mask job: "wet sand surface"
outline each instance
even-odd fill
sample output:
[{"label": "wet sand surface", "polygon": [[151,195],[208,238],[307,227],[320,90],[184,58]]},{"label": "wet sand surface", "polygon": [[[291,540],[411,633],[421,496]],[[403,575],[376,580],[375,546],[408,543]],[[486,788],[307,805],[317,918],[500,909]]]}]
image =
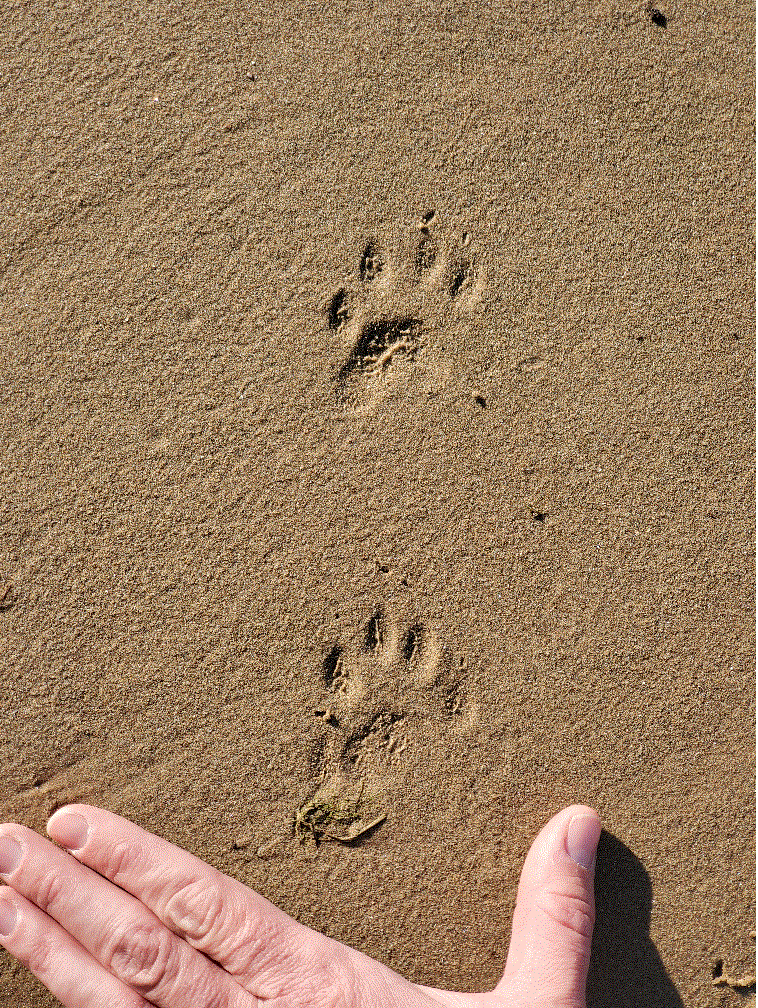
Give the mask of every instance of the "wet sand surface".
[{"label": "wet sand surface", "polygon": [[[3,13],[2,166],[2,442],[0,818],[40,829],[57,806],[79,800],[122,814],[250,885],[300,921],[364,951],[420,984],[466,991],[491,990],[503,968],[518,877],[528,847],[545,820],[573,801],[594,805],[604,818],[597,879],[599,914],[589,1000],[593,1008],[738,1008],[754,999],[754,873],[753,10],[748,4],[639,6],[348,2],[322,4],[10,4]],[[25,969],[0,950],[0,1003],[31,1008],[58,1004]],[[341,804],[355,815],[335,825],[324,810]],[[329,823],[344,839],[317,836]]]}]

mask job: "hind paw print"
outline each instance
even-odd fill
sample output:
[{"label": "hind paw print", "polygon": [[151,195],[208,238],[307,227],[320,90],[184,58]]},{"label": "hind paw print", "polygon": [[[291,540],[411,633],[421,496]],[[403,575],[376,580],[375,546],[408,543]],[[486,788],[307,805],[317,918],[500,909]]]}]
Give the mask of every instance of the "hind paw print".
[{"label": "hind paw print", "polygon": [[436,214],[432,210],[419,221],[409,254],[396,265],[376,237],[368,238],[358,264],[357,281],[338,288],[326,307],[328,327],[343,335],[349,350],[333,381],[337,403],[350,405],[359,412],[372,409],[386,392],[403,367],[434,351],[428,336],[428,329],[442,327],[468,311],[481,294],[482,280],[468,252],[472,237],[466,232],[454,242],[440,236]]},{"label": "hind paw print", "polygon": [[[433,722],[448,730],[464,730],[469,727],[472,712],[466,698],[467,659],[452,660],[441,652],[431,631],[418,621],[403,628],[379,606],[365,624],[359,647],[333,646],[324,659],[321,674],[330,699],[326,707],[315,712],[333,732],[316,750],[313,769],[321,782],[318,789],[296,812],[295,832],[302,840],[315,821],[317,808],[325,816],[328,809],[351,809],[350,831],[341,836],[323,829],[320,833],[332,839],[354,840],[375,827],[386,812],[376,800],[388,775],[401,772],[406,750]],[[360,793],[365,806],[355,803],[355,794]]]}]

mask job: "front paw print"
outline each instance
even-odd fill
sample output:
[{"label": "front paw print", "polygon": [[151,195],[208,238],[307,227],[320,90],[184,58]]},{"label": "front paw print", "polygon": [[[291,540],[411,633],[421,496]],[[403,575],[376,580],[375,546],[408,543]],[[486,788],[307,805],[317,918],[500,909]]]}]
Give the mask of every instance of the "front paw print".
[{"label": "front paw print", "polygon": [[468,252],[471,236],[465,233],[456,242],[447,240],[438,235],[436,214],[429,212],[420,219],[408,263],[395,265],[377,237],[371,237],[366,243],[358,264],[357,282],[340,287],[325,307],[329,328],[344,334],[350,349],[338,370],[334,383],[335,396],[338,403],[349,406],[358,412],[369,412],[384,396],[403,368],[430,354],[431,349],[427,334],[430,321],[444,325],[447,318],[467,312],[482,292],[482,280]]}]

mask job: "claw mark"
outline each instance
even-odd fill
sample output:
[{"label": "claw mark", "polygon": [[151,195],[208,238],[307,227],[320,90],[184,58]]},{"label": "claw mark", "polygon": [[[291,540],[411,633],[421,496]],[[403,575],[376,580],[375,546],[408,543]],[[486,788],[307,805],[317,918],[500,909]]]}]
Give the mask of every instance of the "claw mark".
[{"label": "claw mark", "polygon": [[384,259],[380,252],[376,242],[373,238],[368,241],[361,259],[359,269],[360,273],[360,277],[363,282],[370,283],[380,274],[384,267]]},{"label": "claw mark", "polygon": [[464,288],[470,286],[471,282],[471,266],[469,262],[464,260],[460,265],[456,271],[451,282],[449,290],[450,297],[453,299],[459,295]]},{"label": "claw mark", "polygon": [[366,628],[365,645],[365,651],[377,655],[383,646],[383,611],[378,607],[376,611],[369,621]]},{"label": "claw mark", "polygon": [[323,677],[327,686],[331,689],[339,679],[340,681],[343,676],[343,649],[335,645],[324,660],[322,667]]},{"label": "claw mark", "polygon": [[422,646],[422,639],[423,629],[418,623],[409,630],[402,649],[403,659],[408,663],[418,656]]},{"label": "claw mark", "polygon": [[435,678],[434,684],[440,695],[445,709],[449,715],[460,715],[466,701],[462,695],[461,678],[468,671],[468,665],[466,659],[462,657],[459,660],[458,676],[452,670],[444,669]]},{"label": "claw mark", "polygon": [[424,232],[420,238],[415,256],[414,263],[415,271],[417,276],[430,269],[435,265],[438,253],[438,248],[437,244],[431,237],[428,232]]},{"label": "claw mark", "polygon": [[331,300],[328,307],[328,323],[330,328],[338,330],[348,321],[349,310],[346,303],[347,295],[345,289],[341,288],[336,293]]}]

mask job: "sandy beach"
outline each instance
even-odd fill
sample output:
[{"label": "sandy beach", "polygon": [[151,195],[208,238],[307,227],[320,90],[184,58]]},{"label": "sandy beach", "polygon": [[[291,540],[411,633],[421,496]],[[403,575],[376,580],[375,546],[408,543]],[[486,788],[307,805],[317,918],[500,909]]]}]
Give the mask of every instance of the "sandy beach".
[{"label": "sandy beach", "polygon": [[[52,810],[76,800],[109,809],[178,844],[260,892],[298,920],[359,949],[420,984],[469,992],[490,990],[502,975],[519,872],[533,837],[557,810],[580,801],[603,815],[596,887],[599,913],[589,985],[590,1008],[744,1008],[755,1001],[754,565],[753,8],[748,3],[649,5],[345,1],[329,4],[21,3],[3,9],[1,270],[0,817],[41,831]],[[0,949],[0,1006],[54,1008],[58,1003],[22,966]]]}]

